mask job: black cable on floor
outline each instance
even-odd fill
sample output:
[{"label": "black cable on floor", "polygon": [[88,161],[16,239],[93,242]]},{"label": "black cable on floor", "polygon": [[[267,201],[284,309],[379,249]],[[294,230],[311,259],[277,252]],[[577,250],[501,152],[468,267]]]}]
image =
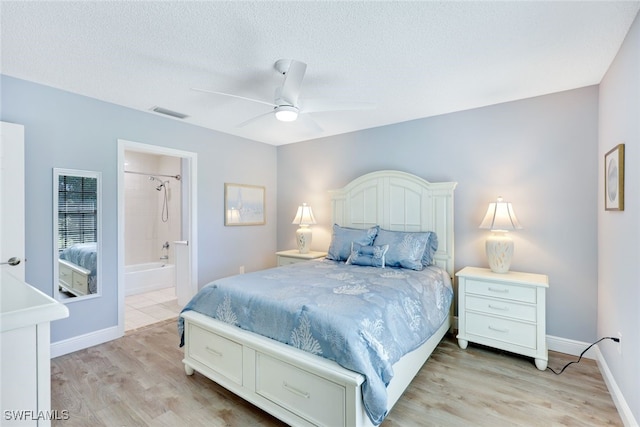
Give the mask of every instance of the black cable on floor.
[{"label": "black cable on floor", "polygon": [[614,341],[615,342],[620,342],[619,338],[613,337],[603,337],[590,345],[581,353],[578,360],[577,361],[573,361],[568,363],[558,372],[549,367],[546,368],[554,373],[554,374],[559,375],[563,373],[566,368],[572,364],[575,364],[580,362],[584,354],[592,347],[596,344],[606,339],[609,339]]}]

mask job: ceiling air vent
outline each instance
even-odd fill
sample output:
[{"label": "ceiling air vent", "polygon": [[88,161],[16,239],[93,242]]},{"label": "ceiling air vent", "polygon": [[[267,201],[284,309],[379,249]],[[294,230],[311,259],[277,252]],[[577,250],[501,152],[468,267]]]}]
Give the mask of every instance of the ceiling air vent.
[{"label": "ceiling air vent", "polygon": [[182,119],[189,117],[188,115],[170,110],[161,107],[155,106],[150,109],[150,110],[154,112],[170,116],[175,118]]}]

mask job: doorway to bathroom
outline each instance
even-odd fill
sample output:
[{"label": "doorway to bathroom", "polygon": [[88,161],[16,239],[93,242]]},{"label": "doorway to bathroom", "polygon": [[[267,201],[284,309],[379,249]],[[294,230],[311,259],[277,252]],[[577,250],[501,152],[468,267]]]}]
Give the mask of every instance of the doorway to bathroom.
[{"label": "doorway to bathroom", "polygon": [[195,292],[195,231],[195,183],[193,179],[197,154],[150,145],[120,140],[119,145],[119,299],[119,326],[123,333],[154,323],[169,319],[175,319],[184,304]]}]

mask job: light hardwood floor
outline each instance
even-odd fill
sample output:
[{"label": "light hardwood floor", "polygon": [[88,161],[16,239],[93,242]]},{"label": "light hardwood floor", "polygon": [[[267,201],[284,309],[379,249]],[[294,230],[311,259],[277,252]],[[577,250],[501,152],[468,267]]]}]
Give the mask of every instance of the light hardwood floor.
[{"label": "light hardwood floor", "polygon": [[[68,411],[69,420],[53,421],[53,426],[73,427],[78,426],[172,426],[284,426],[281,422],[232,394],[200,374],[185,376],[177,335],[176,320],[172,319],[134,331],[117,340],[52,359],[52,410]],[[571,366],[561,375],[538,371],[530,359],[472,345],[466,350],[459,349],[454,337],[446,336],[383,423],[381,427],[443,426],[623,426],[594,360],[584,360]],[[549,365],[557,371],[576,357],[551,352]]]}]

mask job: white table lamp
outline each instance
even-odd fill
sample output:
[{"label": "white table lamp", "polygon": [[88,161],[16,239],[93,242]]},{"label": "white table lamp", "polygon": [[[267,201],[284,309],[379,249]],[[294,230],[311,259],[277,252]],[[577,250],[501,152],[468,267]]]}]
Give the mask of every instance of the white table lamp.
[{"label": "white table lamp", "polygon": [[309,225],[317,224],[311,208],[304,203],[298,207],[296,215],[292,223],[300,226],[296,232],[296,239],[298,248],[300,253],[305,254],[309,252],[312,239],[312,233]]},{"label": "white table lamp", "polygon": [[498,273],[508,273],[513,255],[514,246],[513,241],[508,234],[508,231],[522,228],[516,217],[511,203],[504,202],[502,197],[498,197],[497,201],[490,203],[485,216],[479,228],[484,229],[491,229],[492,235],[487,238],[485,247],[489,265],[492,271]]}]

